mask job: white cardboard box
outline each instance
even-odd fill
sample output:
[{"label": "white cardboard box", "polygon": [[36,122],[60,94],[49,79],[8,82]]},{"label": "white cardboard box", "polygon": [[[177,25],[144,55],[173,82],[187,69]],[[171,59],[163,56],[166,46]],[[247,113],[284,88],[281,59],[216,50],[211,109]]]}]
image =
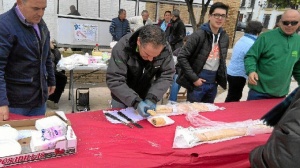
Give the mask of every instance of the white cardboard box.
[{"label": "white cardboard box", "polygon": [[[4,157],[0,157],[0,167],[5,167],[30,162],[43,160],[75,154],[77,150],[77,138],[71,126],[71,124],[69,120],[64,120],[65,116],[60,116],[63,114],[59,113],[59,114],[55,112],[51,112],[46,114],[46,116],[57,115],[61,118],[68,124],[67,129],[66,139],[57,142],[54,149],[47,150],[35,152],[24,153],[17,155],[13,155]],[[34,129],[35,131],[35,121],[38,119],[27,119],[23,120],[18,120],[4,121],[0,122],[0,126],[5,125],[3,124],[8,124],[12,127],[17,129],[18,130],[23,130]],[[29,144],[30,146],[30,138],[26,138],[18,141],[21,145],[23,150],[24,149],[30,149]]]}]

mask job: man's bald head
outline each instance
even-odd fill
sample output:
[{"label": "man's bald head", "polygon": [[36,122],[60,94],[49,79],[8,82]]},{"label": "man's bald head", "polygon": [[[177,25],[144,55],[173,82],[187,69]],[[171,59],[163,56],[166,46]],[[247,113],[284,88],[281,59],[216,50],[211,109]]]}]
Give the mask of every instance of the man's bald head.
[{"label": "man's bald head", "polygon": [[289,35],[293,35],[291,34],[295,33],[299,26],[300,19],[300,15],[299,11],[292,9],[287,9],[283,14],[280,20],[279,27],[283,30],[285,34]]}]

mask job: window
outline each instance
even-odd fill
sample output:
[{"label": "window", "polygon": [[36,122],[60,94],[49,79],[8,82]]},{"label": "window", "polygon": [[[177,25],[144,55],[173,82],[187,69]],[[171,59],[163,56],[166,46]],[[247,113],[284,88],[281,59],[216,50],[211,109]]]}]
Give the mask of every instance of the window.
[{"label": "window", "polygon": [[255,2],[255,0],[251,0],[251,2],[250,7],[253,8],[254,8]]},{"label": "window", "polygon": [[245,7],[245,0],[242,0],[241,5],[241,7]]}]

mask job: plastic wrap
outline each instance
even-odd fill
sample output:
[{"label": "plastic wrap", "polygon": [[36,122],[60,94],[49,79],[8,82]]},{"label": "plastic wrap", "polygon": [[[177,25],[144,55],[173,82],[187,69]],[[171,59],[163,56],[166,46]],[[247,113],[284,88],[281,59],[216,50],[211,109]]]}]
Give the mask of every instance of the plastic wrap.
[{"label": "plastic wrap", "polygon": [[198,114],[199,113],[187,113],[186,116],[186,118],[193,126],[198,127],[216,126],[227,124],[224,122],[216,121],[212,121],[207,118],[203,116]]},{"label": "plastic wrap", "polygon": [[173,115],[177,115],[193,113],[204,112],[212,112],[218,110],[223,110],[226,108],[222,107],[219,107],[213,104],[209,103],[195,103],[184,102],[180,103],[163,105],[157,105],[156,110],[155,110],[157,114],[161,114],[170,116]]},{"label": "plastic wrap", "polygon": [[[175,135],[173,143],[173,148],[189,148],[205,143],[215,143],[233,139],[245,136],[251,136],[259,134],[272,133],[273,128],[263,124],[262,120],[249,120],[238,122],[227,123],[223,122],[211,121],[204,117],[199,115],[196,120],[195,117],[193,121],[197,123],[197,125],[201,125],[201,127],[194,128],[192,127],[184,128],[180,126],[176,127]],[[186,115],[191,116],[192,115]]]},{"label": "plastic wrap", "polygon": [[93,57],[89,55],[74,54],[68,57],[62,57],[62,59],[58,62],[57,66],[57,70],[59,71],[64,70],[71,70],[79,66],[88,67],[92,70],[97,70],[95,69],[103,68],[107,67],[106,62],[110,57],[110,54],[106,52],[105,52],[102,57],[102,59],[99,59],[101,58],[96,56],[94,57]]}]

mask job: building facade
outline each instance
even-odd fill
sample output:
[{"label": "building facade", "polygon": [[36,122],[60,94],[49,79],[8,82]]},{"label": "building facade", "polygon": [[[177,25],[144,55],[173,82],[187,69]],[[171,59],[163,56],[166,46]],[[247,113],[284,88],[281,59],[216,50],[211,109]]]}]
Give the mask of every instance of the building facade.
[{"label": "building facade", "polygon": [[273,29],[277,22],[280,20],[281,16],[286,9],[277,9],[274,5],[270,4],[267,3],[267,0],[241,0],[240,13],[239,17],[239,21],[243,22],[247,22],[251,20],[261,21],[265,29]]},{"label": "building facade", "polygon": [[[52,39],[53,38],[57,37],[58,32],[58,16],[66,15],[70,12],[69,5],[75,5],[81,15],[81,19],[88,18],[95,18],[107,21],[111,21],[112,18],[117,17],[119,8],[124,8],[127,12],[127,17],[131,17],[136,15],[140,15],[140,12],[145,9],[149,11],[151,19],[156,22],[163,17],[164,12],[167,10],[171,11],[178,8],[181,12],[181,17],[183,21],[187,26],[187,31],[189,34],[193,32],[190,24],[189,13],[185,1],[181,0],[173,1],[162,1],[154,0],[140,1],[138,6],[136,5],[136,1],[128,0],[67,0],[69,1],[61,0],[47,0],[47,7],[43,18],[47,24],[51,34]],[[235,31],[236,21],[238,17],[237,13],[239,12],[240,2],[236,0],[212,0],[210,4],[214,2],[220,1],[230,6],[229,15],[226,22],[225,29],[230,36],[232,44],[233,40]],[[12,8],[15,2],[15,1],[0,0],[0,14]],[[201,13],[201,4],[199,3],[194,4],[194,12],[197,22],[199,21]],[[195,2],[200,2],[200,0],[196,0]],[[206,19],[207,21],[207,14]]]}]

